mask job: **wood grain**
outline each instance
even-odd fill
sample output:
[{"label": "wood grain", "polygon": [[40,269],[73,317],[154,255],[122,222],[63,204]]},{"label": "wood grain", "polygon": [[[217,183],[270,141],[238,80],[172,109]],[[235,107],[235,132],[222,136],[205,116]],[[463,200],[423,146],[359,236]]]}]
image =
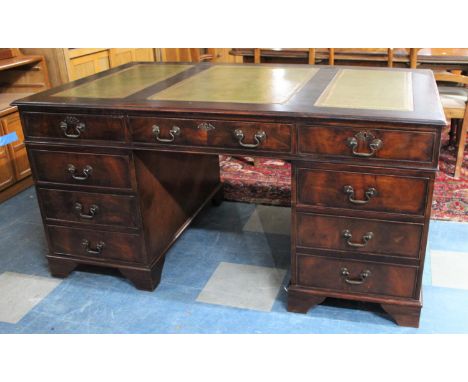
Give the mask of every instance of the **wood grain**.
[{"label": "wood grain", "polygon": [[[428,179],[413,177],[400,177],[386,175],[384,171],[379,174],[362,172],[333,171],[325,170],[300,169],[298,173],[298,204],[315,205],[333,208],[344,208],[369,211],[424,215],[429,184]],[[345,186],[351,186],[354,191],[353,200],[363,201],[367,200],[365,193],[371,188],[376,189],[377,195],[370,198],[367,204],[355,204],[350,201],[349,194],[345,192]]]},{"label": "wood grain", "polygon": [[[205,205],[212,199],[220,202],[219,154],[260,155],[291,160],[292,180],[291,282],[288,294],[288,310],[303,313],[328,297],[378,303],[401,325],[417,326],[421,307],[421,287],[434,181],[440,146],[440,133],[445,121],[432,74],[424,71],[413,72],[414,111],[351,110],[336,108],[331,112],[312,106],[337,72],[333,67],[321,68],[288,103],[264,104],[216,102],[160,101],[148,100],[151,95],[212,67],[203,62],[171,78],[150,86],[124,99],[105,99],[56,97],[52,94],[82,85],[129,68],[130,64],[18,102],[23,121],[35,112],[38,116],[27,128],[27,146],[50,250],[47,256],[52,274],[63,278],[82,263],[116,268],[140,290],[153,290],[160,281],[166,252]],[[61,116],[69,115],[82,117],[91,126],[89,135],[78,139],[60,138],[55,127]],[[66,168],[72,163],[80,176],[87,165],[93,168],[92,174],[85,180],[73,180]],[[79,211],[89,215],[93,204],[99,205],[99,212],[85,222],[70,208],[78,202],[82,204]],[[384,142],[371,156],[355,155],[370,149],[368,137]],[[365,132],[367,138],[357,144],[353,155],[348,139]],[[255,143],[255,136],[261,130],[267,136],[257,147],[243,146]],[[101,241],[106,243],[99,256],[95,253]],[[240,142],[235,129],[241,129],[244,136]]]},{"label": "wood grain", "polygon": [[[358,253],[386,254],[394,256],[410,257],[417,259],[419,255],[419,250],[421,243],[423,225],[380,220],[355,218],[344,216],[333,216],[297,213],[296,233],[297,237],[297,246],[322,249],[347,251],[344,256],[354,255]],[[372,237],[367,243],[362,239],[367,233],[372,233]],[[348,244],[348,240],[359,245],[366,244],[362,247],[354,247]],[[348,239],[343,235],[346,230],[352,234],[352,238]]]},{"label": "wood grain", "polygon": [[[358,261],[298,255],[298,281],[301,285],[318,288],[335,290],[350,293],[356,293],[376,295],[385,295],[395,297],[413,298],[414,296],[417,277],[417,268]],[[368,277],[361,283],[356,285],[350,284],[345,281],[346,280],[361,282],[361,273],[368,270],[370,272]],[[349,272],[349,276],[343,276],[342,271],[345,267]]]}]

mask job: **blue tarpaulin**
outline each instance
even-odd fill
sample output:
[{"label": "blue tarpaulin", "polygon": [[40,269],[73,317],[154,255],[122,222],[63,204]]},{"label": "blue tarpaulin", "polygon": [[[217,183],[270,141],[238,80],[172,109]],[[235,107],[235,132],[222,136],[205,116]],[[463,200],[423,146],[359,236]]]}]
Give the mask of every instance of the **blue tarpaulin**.
[{"label": "blue tarpaulin", "polygon": [[0,137],[0,147],[9,144],[18,140],[18,138],[16,132],[13,132]]}]

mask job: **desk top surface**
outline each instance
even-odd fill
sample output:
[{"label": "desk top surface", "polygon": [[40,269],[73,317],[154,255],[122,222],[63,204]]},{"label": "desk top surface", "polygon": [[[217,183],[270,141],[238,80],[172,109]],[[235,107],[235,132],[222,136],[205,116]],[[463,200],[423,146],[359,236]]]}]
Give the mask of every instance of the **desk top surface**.
[{"label": "desk top surface", "polygon": [[48,90],[17,101],[13,104],[21,106],[60,107],[161,111],[193,112],[310,118],[358,119],[446,125],[436,85],[431,71],[423,70],[272,64],[252,65],[246,64],[132,63]]}]

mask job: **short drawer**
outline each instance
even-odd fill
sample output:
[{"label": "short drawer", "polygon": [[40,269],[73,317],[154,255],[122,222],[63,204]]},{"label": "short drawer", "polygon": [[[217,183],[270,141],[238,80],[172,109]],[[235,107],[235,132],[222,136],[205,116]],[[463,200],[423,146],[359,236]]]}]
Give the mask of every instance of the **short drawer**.
[{"label": "short drawer", "polygon": [[47,221],[60,221],[101,225],[106,225],[136,228],[139,226],[139,220],[137,212],[137,202],[135,196],[100,194],[75,191],[67,191],[39,188],[38,193],[44,212]]},{"label": "short drawer", "polygon": [[291,125],[278,123],[234,121],[159,118],[145,117],[129,117],[133,141],[137,142],[170,145],[206,146],[239,149],[247,149],[263,151],[291,152]]},{"label": "short drawer", "polygon": [[126,234],[118,232],[109,232],[86,229],[70,228],[54,226],[47,226],[52,250],[55,254],[78,257],[89,258],[95,260],[114,260],[140,263],[144,261],[142,246],[143,242],[139,234]]},{"label": "short drawer", "polygon": [[30,153],[32,160],[33,169],[38,182],[42,182],[111,188],[132,189],[130,166],[130,157],[124,154],[120,155],[49,151],[33,149]]},{"label": "short drawer", "polygon": [[296,218],[297,246],[321,249],[350,251],[350,255],[354,252],[369,253],[413,258],[418,259],[423,231],[423,224],[418,224],[394,222],[379,220],[313,214],[297,213]]},{"label": "short drawer", "polygon": [[370,128],[347,127],[316,125],[300,126],[298,136],[298,149],[301,154],[313,154],[331,157],[341,157],[356,158],[370,161],[387,160],[407,162],[423,162],[436,165],[438,153],[436,149],[437,136],[435,131],[411,131]]},{"label": "short drawer", "polygon": [[76,114],[46,113],[25,112],[23,114],[25,134],[27,138],[52,138],[63,139],[71,141],[78,140],[101,140],[126,141],[126,130],[124,116],[100,115]]},{"label": "short drawer", "polygon": [[425,212],[426,201],[428,196],[429,184],[429,178],[390,175],[375,173],[310,169],[300,168],[297,173],[297,196],[298,204],[327,207],[344,208],[371,211],[394,213],[410,214],[423,216]]},{"label": "short drawer", "polygon": [[418,268],[369,262],[347,260],[301,255],[297,255],[297,283],[301,286],[354,293],[382,295],[405,298],[416,297],[415,294],[418,275]]}]

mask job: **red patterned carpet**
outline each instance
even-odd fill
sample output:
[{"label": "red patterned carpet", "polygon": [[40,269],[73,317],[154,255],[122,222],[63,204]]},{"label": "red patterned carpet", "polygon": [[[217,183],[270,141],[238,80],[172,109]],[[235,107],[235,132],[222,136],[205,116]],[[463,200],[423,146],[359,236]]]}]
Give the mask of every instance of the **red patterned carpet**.
[{"label": "red patterned carpet", "polygon": [[[220,156],[221,178],[224,184],[225,196],[226,200],[284,206],[289,206],[291,193],[290,186],[291,169],[289,163],[279,160],[259,158]],[[432,219],[468,222],[468,144],[467,146],[461,178],[456,181],[453,176],[455,162],[454,151],[443,147],[441,153],[439,164],[440,170],[437,175],[436,179],[432,209]],[[444,132],[443,136],[448,137]]]},{"label": "red patterned carpet", "polygon": [[449,149],[446,146],[447,138],[447,134],[443,134],[444,138],[439,161],[439,171],[436,176],[431,217],[440,220],[448,220],[468,222],[468,145],[465,147],[464,158],[460,179],[454,179],[453,176],[455,165],[455,153],[453,148]]}]

